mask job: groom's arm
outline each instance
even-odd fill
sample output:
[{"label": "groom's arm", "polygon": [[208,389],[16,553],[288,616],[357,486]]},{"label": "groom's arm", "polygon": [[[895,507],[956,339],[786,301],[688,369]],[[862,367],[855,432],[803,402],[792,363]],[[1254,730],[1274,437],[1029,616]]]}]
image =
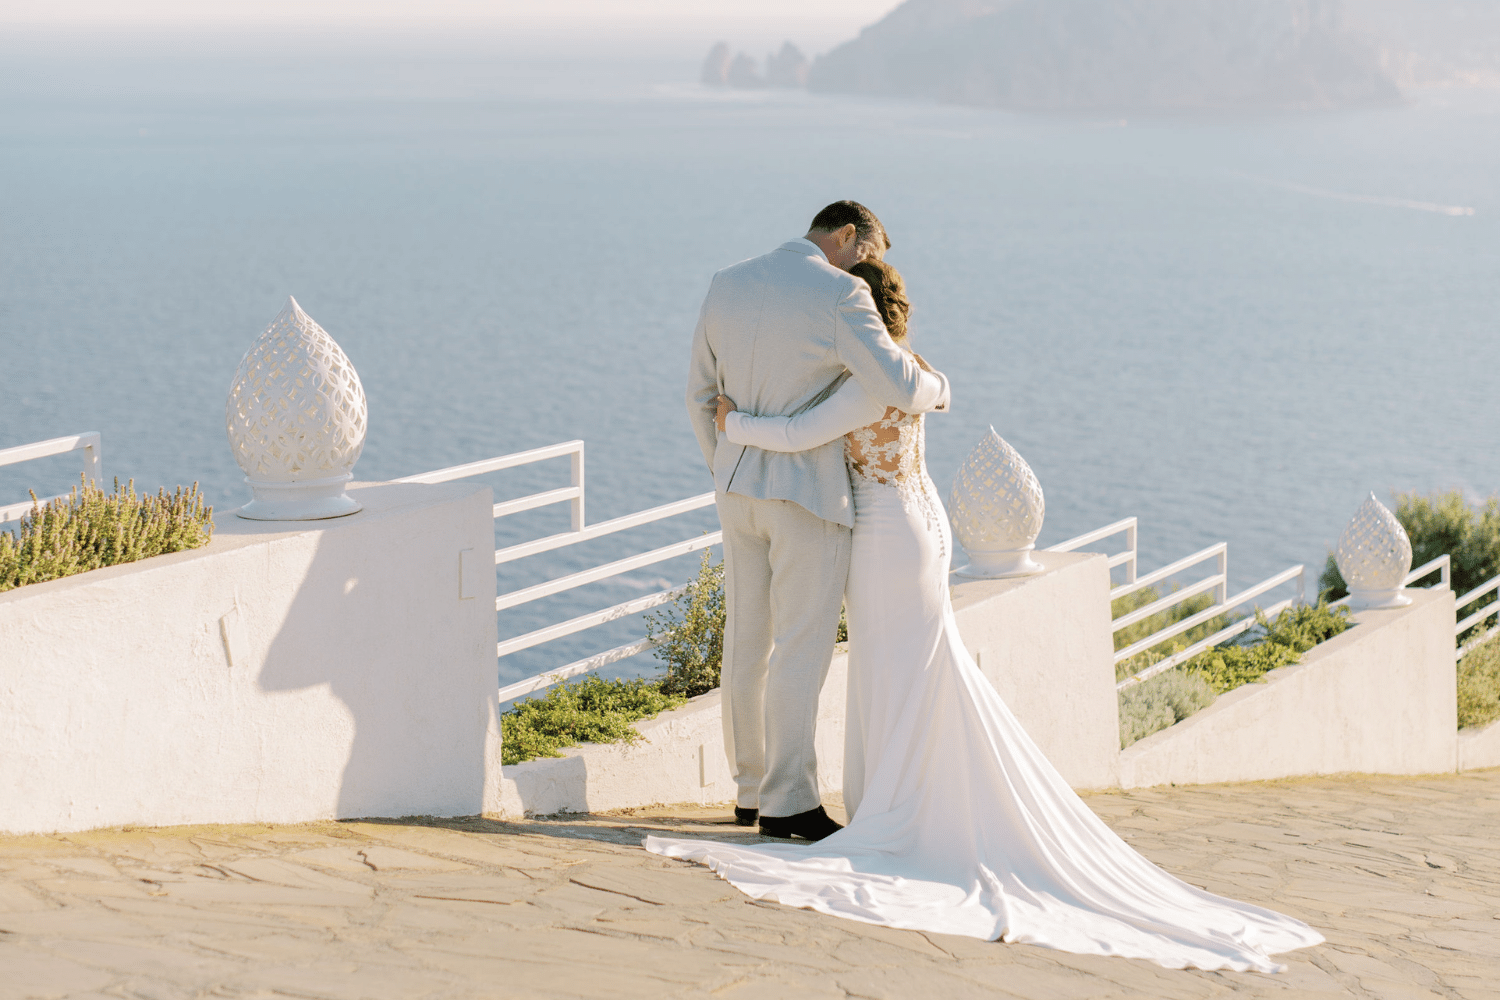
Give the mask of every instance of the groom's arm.
[{"label": "groom's arm", "polygon": [[948,378],[939,372],[923,370],[911,354],[900,349],[890,337],[876,309],[868,286],[860,280],[838,305],[835,336],[835,348],[839,360],[874,399],[884,405],[895,406],[909,414],[948,409],[950,397]]},{"label": "groom's arm", "polygon": [[686,402],[690,422],[708,467],[712,472],[718,432],[715,422],[715,399],[720,392],[716,357],[707,337],[706,324],[708,300],[706,295],[693,337],[687,383]]}]

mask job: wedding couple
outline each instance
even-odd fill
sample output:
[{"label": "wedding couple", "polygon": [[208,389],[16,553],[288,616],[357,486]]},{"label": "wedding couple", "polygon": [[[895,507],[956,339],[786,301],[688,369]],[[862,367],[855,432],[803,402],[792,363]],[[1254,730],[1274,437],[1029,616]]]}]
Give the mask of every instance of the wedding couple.
[{"label": "wedding couple", "polygon": [[[908,302],[900,275],[881,259],[891,243],[873,212],[844,200],[819,211],[805,237],[715,274],[694,335],[687,399],[693,427],[712,471],[724,538],[727,612],[722,675],[725,745],[738,788],[737,821],[788,842],[747,845],[648,836],[644,846],[655,853],[703,863],[750,896],[887,926],[1036,944],[1077,953],[1145,958],[1170,968],[1278,971],[1269,955],[1319,943],[1323,937],[1298,920],[1199,890],[1167,874],[1130,848],[1087,808],[1035,746],[966,651],[950,607],[948,521],[923,459],[923,414],[948,408],[950,384],[906,345]],[[814,746],[818,696],[831,660],[841,604],[846,602],[849,638],[847,730],[843,790],[850,825],[840,828],[819,804]]]}]

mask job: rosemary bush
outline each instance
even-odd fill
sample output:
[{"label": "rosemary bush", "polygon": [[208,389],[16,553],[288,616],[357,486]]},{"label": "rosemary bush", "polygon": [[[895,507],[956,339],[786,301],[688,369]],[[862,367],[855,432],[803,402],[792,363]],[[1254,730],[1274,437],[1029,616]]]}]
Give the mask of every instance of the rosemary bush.
[{"label": "rosemary bush", "polygon": [[1200,676],[1177,666],[1120,692],[1119,699],[1119,725],[1120,745],[1122,749],[1144,737],[1174,724],[1211,704],[1215,697],[1214,689]]},{"label": "rosemary bush", "polygon": [[635,742],[642,738],[631,723],[683,705],[687,697],[661,691],[661,681],[585,679],[552,687],[544,697],[521,700],[501,715],[503,765],[516,764],[539,757],[560,757],[562,748],[586,742],[598,743]]},{"label": "rosemary bush", "polygon": [[1484,726],[1500,718],[1500,637],[1488,639],[1472,649],[1459,660],[1457,670],[1458,725],[1459,729]]},{"label": "rosemary bush", "polygon": [[205,505],[196,482],[186,490],[179,486],[172,495],[161,489],[156,496],[135,494],[133,479],[122,489],[117,478],[111,494],[82,478],[79,486],[66,496],[41,504],[32,491],[33,507],[15,532],[0,532],[0,592],[96,569],[207,545],[212,533],[212,508]]}]

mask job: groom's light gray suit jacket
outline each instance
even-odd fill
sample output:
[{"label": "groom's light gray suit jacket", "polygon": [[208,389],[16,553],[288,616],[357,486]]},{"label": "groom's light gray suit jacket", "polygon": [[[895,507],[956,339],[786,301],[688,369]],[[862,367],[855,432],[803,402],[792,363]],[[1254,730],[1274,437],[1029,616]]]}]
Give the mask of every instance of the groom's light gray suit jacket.
[{"label": "groom's light gray suit jacket", "polygon": [[791,500],[825,520],[853,527],[854,513],[842,439],[799,453],[779,453],[733,444],[716,429],[714,397],[722,391],[750,415],[793,415],[820,401],[850,373],[875,400],[914,413],[947,408],[949,383],[941,374],[926,372],[889,338],[866,282],[830,264],[815,243],[798,238],[769,253],[717,271],[702,307],[693,342],[686,403],[695,433],[713,475],[716,490],[755,498]]}]

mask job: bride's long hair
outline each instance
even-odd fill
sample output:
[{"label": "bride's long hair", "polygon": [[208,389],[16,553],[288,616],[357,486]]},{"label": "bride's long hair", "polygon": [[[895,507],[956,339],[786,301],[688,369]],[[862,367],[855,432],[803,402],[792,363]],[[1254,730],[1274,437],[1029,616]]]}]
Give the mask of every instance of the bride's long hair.
[{"label": "bride's long hair", "polygon": [[853,266],[849,272],[862,279],[869,285],[878,311],[892,339],[907,347],[907,323],[911,308],[902,277],[894,267],[878,259],[869,258]]}]

